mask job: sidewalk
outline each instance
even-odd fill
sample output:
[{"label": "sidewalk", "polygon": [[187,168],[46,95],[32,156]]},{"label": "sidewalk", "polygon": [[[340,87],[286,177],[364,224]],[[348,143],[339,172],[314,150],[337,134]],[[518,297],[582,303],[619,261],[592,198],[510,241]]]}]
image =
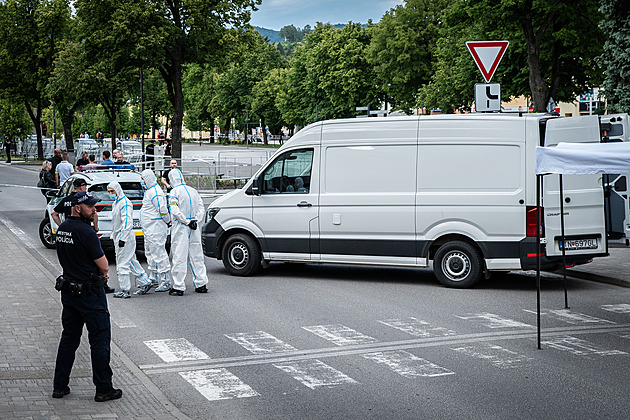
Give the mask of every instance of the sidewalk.
[{"label": "sidewalk", "polygon": [[600,282],[613,284],[625,287],[630,287],[630,247],[624,247],[622,248],[609,248],[609,252],[610,256],[602,258],[596,258],[593,262],[567,269],[567,275],[578,278]]},{"label": "sidewalk", "polygon": [[85,329],[76,358],[70,381],[71,393],[62,399],[52,399],[52,382],[57,348],[61,331],[61,307],[59,294],[53,287],[57,273],[52,273],[39,260],[36,253],[22,244],[17,236],[0,222],[0,264],[3,268],[0,278],[0,311],[3,315],[0,325],[0,409],[0,419],[95,419],[100,418],[115,419],[119,418],[140,419],[188,419],[185,415],[172,405],[161,392],[112,341],[112,369],[114,373],[114,385],[123,389],[123,397],[119,400],[96,404],[93,399],[95,391],[92,380],[89,346]]}]

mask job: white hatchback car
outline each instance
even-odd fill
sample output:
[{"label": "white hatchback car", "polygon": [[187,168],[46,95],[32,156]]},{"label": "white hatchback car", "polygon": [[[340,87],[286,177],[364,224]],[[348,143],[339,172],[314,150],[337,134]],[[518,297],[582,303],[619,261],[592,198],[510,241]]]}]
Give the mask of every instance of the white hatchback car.
[{"label": "white hatchback car", "polygon": [[48,248],[55,248],[55,242],[54,235],[58,227],[53,220],[51,215],[52,211],[59,202],[74,191],[73,181],[78,178],[86,179],[88,192],[102,200],[95,205],[98,214],[99,236],[103,250],[113,249],[114,245],[110,237],[112,226],[112,201],[109,197],[106,186],[113,181],[119,182],[125,194],[133,202],[133,230],[136,237],[137,249],[143,249],[144,242],[143,233],[140,222],[140,211],[145,191],[141,183],[142,179],[140,174],[129,169],[111,168],[107,169],[90,169],[75,173],[63,184],[59,190],[50,191],[46,197],[50,199],[46,207],[45,216],[39,227],[39,233],[42,243]]}]

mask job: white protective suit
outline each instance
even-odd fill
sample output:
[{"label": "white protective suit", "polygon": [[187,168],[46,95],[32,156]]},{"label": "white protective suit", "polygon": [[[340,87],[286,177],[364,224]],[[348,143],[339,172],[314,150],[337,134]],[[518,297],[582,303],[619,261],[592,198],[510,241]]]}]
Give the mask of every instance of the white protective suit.
[{"label": "white protective suit", "polygon": [[166,251],[165,246],[168,234],[168,225],[171,221],[171,217],[168,210],[166,198],[162,189],[157,183],[157,178],[152,170],[146,168],[141,175],[147,188],[143,199],[143,203],[141,211],[141,223],[144,233],[144,247],[151,279],[154,284],[160,283],[160,287],[155,291],[167,291],[170,287],[170,270],[171,268],[168,253]]},{"label": "white protective suit", "polygon": [[[136,248],[136,243],[135,234],[132,230],[133,224],[133,204],[125,195],[119,183],[113,180],[107,187],[115,190],[117,195],[116,199],[112,205],[112,231],[110,237],[113,241],[115,246],[116,260],[116,266],[119,285],[122,291],[128,294],[131,286],[130,281],[130,275],[133,274],[135,278],[137,287],[149,286],[151,283],[144,270],[138,261],[135,254]],[[119,241],[125,241],[124,247],[119,247]]]},{"label": "white protective suit", "polygon": [[[171,246],[173,290],[185,291],[185,279],[187,272],[187,265],[190,266],[193,278],[193,284],[195,289],[205,286],[208,282],[201,240],[201,227],[205,214],[205,209],[202,201],[197,191],[193,188],[185,184],[183,176],[179,169],[172,169],[169,174],[169,180],[172,187],[169,198],[169,203],[173,220],[171,235]],[[196,220],[198,225],[196,231],[187,226],[191,220]]]}]

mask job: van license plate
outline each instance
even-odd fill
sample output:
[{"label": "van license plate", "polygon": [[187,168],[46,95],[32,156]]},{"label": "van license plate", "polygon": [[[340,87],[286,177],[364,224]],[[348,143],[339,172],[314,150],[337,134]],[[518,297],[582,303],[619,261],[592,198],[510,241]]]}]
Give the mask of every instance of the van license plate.
[{"label": "van license plate", "polygon": [[[577,239],[575,240],[566,240],[566,250],[573,250],[594,249],[598,248],[598,239]],[[559,244],[561,250],[564,248],[561,240]]]},{"label": "van license plate", "polygon": [[141,225],[140,220],[133,220],[133,223],[132,228],[135,229],[141,229]]}]

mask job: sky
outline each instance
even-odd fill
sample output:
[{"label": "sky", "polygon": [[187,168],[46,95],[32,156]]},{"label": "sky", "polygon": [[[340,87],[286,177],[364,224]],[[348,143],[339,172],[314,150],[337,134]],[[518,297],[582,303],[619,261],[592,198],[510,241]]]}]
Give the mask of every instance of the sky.
[{"label": "sky", "polygon": [[252,13],[250,24],[264,28],[278,30],[287,25],[293,25],[297,28],[302,28],[307,24],[314,28],[316,22],[330,23],[332,24],[353,22],[358,23],[366,23],[370,18],[374,23],[378,22],[387,11],[396,6],[403,4],[405,0],[262,0],[262,4],[258,7],[258,11]]}]

